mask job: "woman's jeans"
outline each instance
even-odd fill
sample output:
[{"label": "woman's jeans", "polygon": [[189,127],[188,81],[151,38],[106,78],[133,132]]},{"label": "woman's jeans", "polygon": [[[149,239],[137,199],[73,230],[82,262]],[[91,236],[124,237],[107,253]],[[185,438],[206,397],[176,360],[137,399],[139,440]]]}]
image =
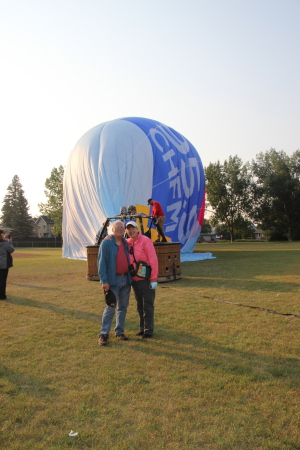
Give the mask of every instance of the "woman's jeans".
[{"label": "woman's jeans", "polygon": [[130,292],[130,284],[128,284],[128,279],[127,275],[123,276],[117,275],[117,286],[110,286],[110,288],[114,293],[117,299],[117,303],[115,307],[107,306],[103,312],[102,321],[102,325],[99,336],[105,334],[109,334],[111,327],[113,318],[116,310],[116,326],[114,330],[116,335],[124,334],[125,320],[128,306],[129,302]]}]

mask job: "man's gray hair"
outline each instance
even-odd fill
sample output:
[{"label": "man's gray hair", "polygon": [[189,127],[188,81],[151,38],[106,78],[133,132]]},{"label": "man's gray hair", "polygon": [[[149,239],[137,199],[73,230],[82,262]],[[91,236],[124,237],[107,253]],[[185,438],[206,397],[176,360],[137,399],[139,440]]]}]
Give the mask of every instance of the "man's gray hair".
[{"label": "man's gray hair", "polygon": [[124,223],[120,220],[116,220],[118,221],[113,222],[112,226],[113,230],[115,228],[117,224],[121,224],[125,229]]}]

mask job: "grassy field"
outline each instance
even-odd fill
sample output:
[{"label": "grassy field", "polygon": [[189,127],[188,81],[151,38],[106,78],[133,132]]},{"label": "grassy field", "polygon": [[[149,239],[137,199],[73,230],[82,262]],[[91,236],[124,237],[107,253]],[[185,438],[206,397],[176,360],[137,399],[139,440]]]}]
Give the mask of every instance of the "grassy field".
[{"label": "grassy field", "polygon": [[[13,267],[9,274],[7,293],[11,299],[0,302],[1,315],[0,410],[0,447],[6,450],[114,449],[119,450],[201,449],[275,450],[300,449],[300,360],[299,356],[300,298],[300,243],[197,244],[197,252],[212,252],[216,259],[181,263],[183,279],[159,285],[157,289],[155,316],[155,337],[145,342],[134,335],[138,330],[138,319],[134,299],[132,294],[126,322],[126,333],[130,338],[129,342],[116,341],[112,332],[109,347],[98,347],[97,342],[104,302],[99,283],[86,280],[87,262],[62,259],[59,249],[17,249]],[[71,430],[80,433],[75,437],[68,437]]]}]

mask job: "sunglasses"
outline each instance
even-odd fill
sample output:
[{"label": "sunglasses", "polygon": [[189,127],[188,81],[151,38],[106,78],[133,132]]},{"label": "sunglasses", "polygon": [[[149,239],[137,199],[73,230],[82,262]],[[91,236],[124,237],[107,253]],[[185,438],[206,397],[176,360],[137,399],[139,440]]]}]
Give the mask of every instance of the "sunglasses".
[{"label": "sunglasses", "polygon": [[133,246],[131,246],[129,250],[129,252],[132,256],[134,251],[133,250]]}]

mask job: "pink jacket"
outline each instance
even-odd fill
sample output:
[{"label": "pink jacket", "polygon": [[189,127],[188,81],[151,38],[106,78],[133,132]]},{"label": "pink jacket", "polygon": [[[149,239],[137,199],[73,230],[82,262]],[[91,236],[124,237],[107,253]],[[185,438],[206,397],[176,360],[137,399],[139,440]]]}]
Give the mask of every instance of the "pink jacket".
[{"label": "pink jacket", "polygon": [[[133,245],[135,260],[138,261],[143,261],[151,266],[151,274],[150,281],[157,281],[158,275],[158,261],[155,249],[151,239],[139,233],[138,236],[138,240],[133,244],[132,238],[127,239],[129,251],[130,264],[134,264],[134,260],[133,256],[130,252],[130,249]],[[133,277],[133,280],[138,281],[142,279],[138,277]]]}]

